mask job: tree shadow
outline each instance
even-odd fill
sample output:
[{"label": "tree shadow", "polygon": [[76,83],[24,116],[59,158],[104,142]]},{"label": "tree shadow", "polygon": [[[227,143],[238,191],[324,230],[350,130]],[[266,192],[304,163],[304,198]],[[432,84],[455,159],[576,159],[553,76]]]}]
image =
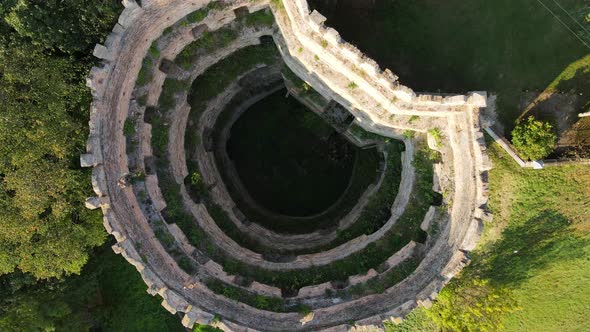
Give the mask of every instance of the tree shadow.
[{"label": "tree shadow", "polygon": [[490,278],[492,282],[500,286],[507,286],[512,287],[517,286],[536,274],[540,270],[555,262],[566,260],[572,260],[584,255],[582,248],[590,245],[590,239],[581,236],[571,229],[568,219],[554,210],[545,210],[535,217],[530,219],[523,223],[509,226],[504,230],[502,238],[492,245],[493,246],[479,257],[474,257],[474,267],[472,271],[482,277]]}]

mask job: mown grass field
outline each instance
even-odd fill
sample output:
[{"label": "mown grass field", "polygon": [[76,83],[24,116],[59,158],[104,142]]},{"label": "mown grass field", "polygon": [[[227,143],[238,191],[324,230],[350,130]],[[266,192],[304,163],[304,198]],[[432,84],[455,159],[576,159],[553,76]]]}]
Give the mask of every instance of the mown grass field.
[{"label": "mown grass field", "polygon": [[495,214],[495,222],[488,227],[480,252],[493,266],[490,277],[512,288],[521,309],[505,318],[504,325],[508,331],[581,331],[587,329],[590,304],[587,300],[590,295],[590,166],[578,166],[551,168],[539,171],[520,168],[494,143],[489,151],[495,164],[490,176],[492,193],[490,205]]}]

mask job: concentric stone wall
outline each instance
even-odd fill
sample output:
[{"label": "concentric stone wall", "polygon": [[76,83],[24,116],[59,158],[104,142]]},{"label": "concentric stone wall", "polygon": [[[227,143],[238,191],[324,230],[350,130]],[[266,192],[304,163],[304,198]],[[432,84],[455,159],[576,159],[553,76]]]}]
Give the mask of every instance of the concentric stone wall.
[{"label": "concentric stone wall", "polygon": [[[323,25],[325,18],[315,11],[310,13],[305,0],[273,1],[236,0],[219,3],[198,22],[182,21],[189,14],[209,6],[211,1],[143,0],[139,3],[128,0],[118,23],[103,45],[96,45],[94,55],[103,60],[101,66],[93,68],[87,82],[93,94],[87,153],[81,156],[81,166],[92,167],[92,183],[96,196],[88,199],[87,207],[103,209],[105,229],[118,241],[113,248],[137,268],[148,287],[148,293],[163,297],[162,305],[172,313],[184,313],[183,324],[188,327],[196,323],[213,323],[226,330],[247,331],[348,330],[353,322],[359,326],[380,326],[383,321],[403,316],[418,305],[429,305],[439,291],[468,261],[465,253],[475,248],[484,220],[491,218],[487,211],[487,171],[492,167],[487,157],[479,118],[486,106],[486,93],[446,96],[417,94],[400,84],[390,70],[383,70],[353,46],[343,41],[336,31]],[[166,117],[170,122],[167,149],[173,177],[181,187],[183,204],[198,226],[223,254],[246,265],[269,271],[302,271],[323,266],[351,257],[388,235],[405,211],[415,189],[416,175],[413,162],[420,136],[428,136],[429,146],[440,154],[440,161],[434,168],[433,190],[444,193],[444,207],[431,208],[422,221],[422,228],[428,231],[434,223],[440,228],[423,243],[411,241],[389,257],[378,270],[370,269],[364,274],[349,275],[343,287],[335,281],[301,287],[295,296],[284,297],[285,307],[308,306],[310,312],[276,312],[258,309],[215,292],[208,287],[207,280],[216,280],[256,296],[282,297],[282,289],[256,280],[243,284],[240,276],[228,273],[222,264],[209,258],[193,245],[173,220],[168,220],[156,229],[154,223],[165,219],[162,214],[167,205],[159,188],[161,179],[152,172],[136,184],[129,180],[131,173],[146,170],[147,159],[153,158],[151,143],[153,126],[142,120],[147,109],[138,102],[136,83],[144,59],[155,41],[166,35],[166,42],[157,43],[161,47],[151,82],[140,91],[147,93],[147,106],[156,106],[167,74],[160,70],[164,59],[173,60],[189,43],[203,37],[202,30],[215,31],[233,22],[239,15],[272,9],[276,24],[271,28],[243,30],[233,42],[198,60],[189,71],[179,71],[178,76],[191,82],[220,60],[249,45],[258,45],[260,36],[271,35],[286,66],[327,100],[337,102],[355,116],[355,123],[371,133],[404,141],[402,178],[397,195],[391,206],[391,216],[377,232],[363,235],[332,248],[295,257],[285,262],[268,261],[261,254],[241,246],[222,231],[202,204],[193,202],[183,186],[187,174],[184,136],[189,108],[186,92],[174,96],[180,101]],[[298,236],[275,233],[256,224],[244,225],[233,214],[231,220],[240,230],[264,243],[306,243],[311,246],[324,243],[336,234],[312,233]],[[419,264],[410,274],[389,288],[361,297],[339,297],[336,293],[382,278],[412,257],[420,257]],[[221,109],[240,87],[235,84],[207,104],[206,117]],[[128,118],[137,119],[135,137],[139,148],[129,153],[129,140],[122,131]],[[177,255],[186,255],[196,270],[188,274],[169,250],[173,246]],[[172,237],[171,243],[163,245],[158,236],[163,230]],[[217,196],[228,210],[232,204],[228,195]],[[138,198],[139,191],[148,193],[149,200]],[[181,21],[171,34],[165,30]],[[213,320],[215,315],[222,316],[222,321]]]}]

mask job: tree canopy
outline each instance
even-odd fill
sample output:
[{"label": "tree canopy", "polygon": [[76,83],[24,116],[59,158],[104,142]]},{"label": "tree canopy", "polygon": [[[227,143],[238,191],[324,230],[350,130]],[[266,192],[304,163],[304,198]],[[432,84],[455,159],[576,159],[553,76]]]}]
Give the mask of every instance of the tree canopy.
[{"label": "tree canopy", "polygon": [[97,1],[93,0],[7,0],[4,6],[4,19],[19,35],[29,38],[32,43],[46,49],[58,49],[63,52],[70,53],[84,51],[92,47],[105,36],[105,32],[112,28],[114,21],[118,15],[117,2],[112,0]]},{"label": "tree canopy", "polygon": [[[88,250],[103,243],[106,236],[102,226],[100,213],[86,210],[83,203],[85,198],[91,194],[89,172],[80,168],[78,162],[79,155],[84,152],[91,95],[85,85],[85,78],[92,63],[86,55],[82,58],[69,55],[86,48],[109,30],[93,22],[85,22],[108,6],[111,12],[100,20],[116,16],[118,8],[108,1],[91,6],[88,1],[10,1],[0,3],[0,57],[0,274],[10,273],[18,269],[42,279],[52,278],[79,272],[88,258]],[[60,37],[60,31],[64,31],[64,38]],[[74,20],[80,20],[73,28]],[[53,36],[48,39],[46,32]]]},{"label": "tree canopy", "polygon": [[537,120],[531,116],[519,123],[512,132],[512,143],[522,157],[529,160],[540,160],[546,157],[555,149],[556,137],[552,130],[552,126],[548,123]]}]

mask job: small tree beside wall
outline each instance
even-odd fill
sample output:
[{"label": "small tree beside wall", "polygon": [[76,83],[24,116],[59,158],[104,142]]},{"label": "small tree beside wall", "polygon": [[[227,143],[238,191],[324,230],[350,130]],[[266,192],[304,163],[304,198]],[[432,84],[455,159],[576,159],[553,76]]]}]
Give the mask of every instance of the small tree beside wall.
[{"label": "small tree beside wall", "polygon": [[512,143],[522,158],[530,160],[540,160],[546,157],[554,150],[556,142],[556,134],[553,132],[552,127],[549,123],[538,120],[531,116],[525,120],[521,121],[512,132]]}]

